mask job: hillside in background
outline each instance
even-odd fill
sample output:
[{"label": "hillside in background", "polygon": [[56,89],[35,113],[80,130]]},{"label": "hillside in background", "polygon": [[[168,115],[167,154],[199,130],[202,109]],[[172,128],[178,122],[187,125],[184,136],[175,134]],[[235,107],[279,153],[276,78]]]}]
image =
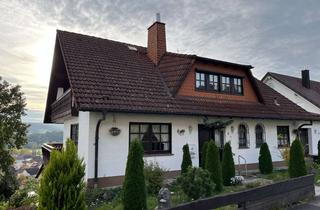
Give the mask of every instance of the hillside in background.
[{"label": "hillside in background", "polygon": [[25,148],[40,148],[43,143],[54,142],[62,142],[63,140],[63,125],[52,124],[34,123],[30,123],[29,122],[30,126],[28,129],[28,142],[26,146],[25,144]]},{"label": "hillside in background", "polygon": [[52,124],[36,123],[27,123],[31,126],[28,129],[28,134],[39,133],[44,133],[52,131],[63,131],[63,125],[61,124]]}]

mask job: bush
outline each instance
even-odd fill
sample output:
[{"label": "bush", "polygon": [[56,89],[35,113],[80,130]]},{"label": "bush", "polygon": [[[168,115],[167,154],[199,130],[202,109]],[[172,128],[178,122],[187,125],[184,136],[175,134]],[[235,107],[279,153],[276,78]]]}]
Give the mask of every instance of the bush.
[{"label": "bush", "polygon": [[147,209],[146,196],[146,189],[144,173],[144,169],[143,154],[144,152],[141,143],[136,140],[131,143],[127,161],[126,169],[125,178],[123,186],[123,205],[125,210],[138,210]]},{"label": "bush", "polygon": [[93,209],[103,204],[103,203],[110,202],[116,198],[120,197],[122,191],[123,190],[119,187],[115,188],[106,189],[98,188],[87,188],[85,192],[85,197],[87,205],[88,206]]},{"label": "bush", "polygon": [[244,177],[242,176],[233,176],[235,177],[231,177],[230,180],[230,184],[235,186],[236,185],[241,185],[243,183],[244,179]]},{"label": "bush", "polygon": [[187,172],[188,168],[188,167],[192,167],[192,163],[190,153],[188,144],[185,144],[183,147],[183,159],[181,165],[181,174],[183,174]]},{"label": "bush", "polygon": [[225,186],[229,186],[231,183],[231,178],[235,176],[235,170],[234,161],[233,157],[232,150],[230,143],[226,143],[224,147],[222,165],[222,171],[223,183]]},{"label": "bush", "polygon": [[259,169],[262,174],[268,174],[272,173],[273,169],[272,160],[271,156],[267,143],[263,143],[260,148],[259,159]]},{"label": "bush", "polygon": [[306,166],[304,158],[304,154],[302,145],[299,139],[295,139],[297,140],[294,140],[291,146],[290,151],[289,171],[289,174],[291,178],[302,176],[306,175],[307,173]]},{"label": "bush", "polygon": [[61,152],[57,151],[52,151],[48,165],[45,168],[40,181],[39,196],[39,209],[86,209],[84,186],[84,182],[83,181],[85,173],[85,167],[82,160],[79,159],[77,154],[76,147],[72,140],[67,140],[66,144],[66,148]]},{"label": "bush", "polygon": [[207,152],[206,154],[207,151],[208,141],[205,141],[202,147],[202,151],[201,160],[202,158],[201,162],[201,166],[204,170],[205,169],[206,157]]},{"label": "bush", "polygon": [[[10,196],[14,194],[19,185],[16,176],[16,174],[13,167],[10,167],[9,172],[10,173],[4,172],[2,175],[0,171],[0,201],[2,200],[6,200],[10,198]],[[1,172],[1,168],[0,170]]]},{"label": "bush", "polygon": [[214,185],[210,178],[210,175],[208,171],[201,168],[189,167],[186,173],[185,173],[180,177],[178,178],[178,182],[181,187],[181,188],[186,195],[191,199],[195,200],[201,198],[207,197],[211,195]]},{"label": "bush", "polygon": [[38,189],[38,184],[37,180],[31,177],[27,180],[27,181],[25,185],[21,188],[15,191],[15,193],[10,197],[9,202],[9,206],[15,208],[23,206],[34,206],[36,205],[38,201],[38,197],[37,193]]},{"label": "bush", "polygon": [[162,169],[158,164],[157,162],[146,162],[144,166],[144,170],[145,180],[148,194],[149,193],[155,195],[157,195],[162,186],[164,181],[164,177],[166,170]]},{"label": "bush", "polygon": [[206,162],[205,168],[209,171],[211,180],[215,183],[215,190],[217,191],[221,191],[222,189],[222,174],[220,162],[219,153],[218,149],[213,141],[211,141],[213,140],[209,141],[207,149]]},{"label": "bush", "polygon": [[287,148],[280,149],[280,153],[283,160],[285,160],[287,166],[289,165],[290,155],[290,148],[286,147]]}]

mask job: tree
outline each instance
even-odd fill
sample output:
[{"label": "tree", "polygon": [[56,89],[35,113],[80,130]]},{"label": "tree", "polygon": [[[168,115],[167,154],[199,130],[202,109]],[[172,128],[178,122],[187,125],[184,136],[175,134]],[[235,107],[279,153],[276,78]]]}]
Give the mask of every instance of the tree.
[{"label": "tree", "polygon": [[263,143],[260,148],[259,159],[259,169],[262,174],[268,174],[272,173],[273,170],[272,159],[267,143]]},{"label": "tree", "polygon": [[[24,94],[20,91],[20,86],[16,85],[12,85],[5,81],[0,77],[0,155],[0,186],[9,186],[13,187],[16,186],[6,182],[15,178],[10,172],[10,168],[14,162],[14,159],[11,155],[10,151],[13,149],[20,149],[27,141],[26,135],[27,131],[28,125],[23,123],[21,117],[26,115],[26,111],[25,106],[26,106]],[[0,187],[0,195],[5,195],[5,197],[10,196],[15,189],[4,187]]]},{"label": "tree", "polygon": [[68,139],[66,143],[66,148],[61,152],[55,150],[51,152],[50,160],[48,164],[45,168],[40,181],[39,196],[39,209],[87,209],[85,201],[85,183],[84,185],[85,166],[83,160],[78,158],[77,151],[76,147],[72,140]]},{"label": "tree", "polygon": [[181,174],[183,174],[187,172],[188,168],[188,167],[192,167],[192,163],[190,153],[188,144],[185,144],[183,147],[183,159],[181,165]]},{"label": "tree", "polygon": [[123,202],[124,210],[147,210],[146,195],[146,189],[144,171],[143,152],[144,154],[143,148],[140,142],[136,140],[130,143],[130,148],[127,160],[125,178],[123,186]]},{"label": "tree", "polygon": [[235,176],[235,170],[234,161],[233,157],[232,150],[230,143],[226,143],[224,146],[223,156],[222,165],[222,171],[223,183],[226,187],[227,186],[231,185],[231,178]]},{"label": "tree", "polygon": [[304,158],[303,147],[299,139],[295,139],[297,140],[294,140],[291,146],[290,151],[289,170],[289,174],[291,178],[307,175],[307,172],[306,166]]},{"label": "tree", "polygon": [[207,151],[208,141],[205,141],[202,147],[202,151],[201,160],[202,158],[201,162],[201,166],[204,170],[205,169],[206,157]]},{"label": "tree", "polygon": [[221,191],[222,189],[222,174],[220,162],[219,153],[218,149],[214,142],[211,139],[208,144],[207,151],[205,168],[210,172],[210,176],[211,180],[215,183],[215,190],[217,191]]}]

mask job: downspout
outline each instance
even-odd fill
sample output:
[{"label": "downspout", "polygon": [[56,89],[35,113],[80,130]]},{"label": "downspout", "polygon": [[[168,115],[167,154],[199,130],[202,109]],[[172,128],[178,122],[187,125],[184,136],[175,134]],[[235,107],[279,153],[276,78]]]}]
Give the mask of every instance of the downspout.
[{"label": "downspout", "polygon": [[106,113],[104,112],[102,112],[102,118],[98,120],[96,127],[95,134],[95,157],[94,174],[94,185],[95,189],[97,187],[98,179],[98,157],[99,141],[99,134],[100,126],[101,122],[105,120],[106,118]]}]

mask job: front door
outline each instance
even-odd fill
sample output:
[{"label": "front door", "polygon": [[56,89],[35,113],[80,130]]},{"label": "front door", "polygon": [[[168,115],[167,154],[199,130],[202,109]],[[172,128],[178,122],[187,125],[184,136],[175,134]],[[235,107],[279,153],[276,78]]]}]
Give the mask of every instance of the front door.
[{"label": "front door", "polygon": [[305,156],[307,156],[309,153],[309,145],[308,140],[309,142],[308,134],[308,130],[307,128],[303,128],[299,130],[300,132],[299,131],[300,140],[303,146]]},{"label": "front door", "polygon": [[198,136],[199,160],[199,165],[201,165],[202,159],[202,147],[204,143],[205,142],[211,140],[215,140],[215,135],[214,129],[206,127],[203,125],[198,125]]}]

